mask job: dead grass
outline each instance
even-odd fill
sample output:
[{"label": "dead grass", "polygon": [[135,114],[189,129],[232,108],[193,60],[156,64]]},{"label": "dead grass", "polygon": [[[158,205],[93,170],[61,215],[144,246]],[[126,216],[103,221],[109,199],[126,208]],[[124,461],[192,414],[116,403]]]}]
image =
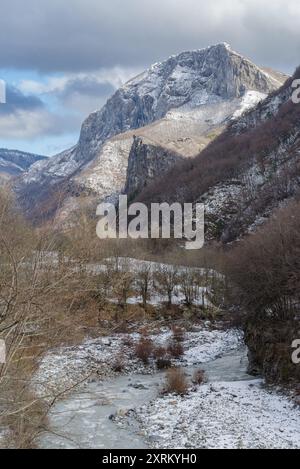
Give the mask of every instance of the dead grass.
[{"label": "dead grass", "polygon": [[121,353],[116,357],[116,358],[112,365],[112,370],[117,373],[121,373],[124,369],[125,365],[123,357]]},{"label": "dead grass", "polygon": [[205,375],[205,371],[200,369],[196,370],[195,371],[192,378],[192,383],[199,386],[200,385],[202,385],[205,381],[206,379]]},{"label": "dead grass", "polygon": [[165,387],[163,391],[164,393],[169,394],[185,395],[188,391],[188,384],[186,376],[182,368],[173,368],[168,371],[166,381]]},{"label": "dead grass", "polygon": [[171,368],[172,364],[171,365],[171,360],[168,358],[158,358],[156,361],[156,366],[158,370],[163,370]]},{"label": "dead grass", "polygon": [[159,359],[166,357],[167,353],[167,352],[166,348],[162,347],[156,347],[153,352],[153,354],[154,358]]},{"label": "dead grass", "polygon": [[169,353],[173,358],[178,359],[182,357],[184,353],[184,349],[181,343],[173,341],[171,341],[170,345],[169,343],[168,351]]},{"label": "dead grass", "polygon": [[153,354],[154,349],[154,345],[151,339],[142,337],[138,343],[136,344],[135,351],[136,356],[145,364],[148,364],[150,359]]},{"label": "dead grass", "polygon": [[185,331],[184,329],[177,326],[173,326],[172,328],[173,338],[174,341],[179,343],[184,342],[185,338]]}]

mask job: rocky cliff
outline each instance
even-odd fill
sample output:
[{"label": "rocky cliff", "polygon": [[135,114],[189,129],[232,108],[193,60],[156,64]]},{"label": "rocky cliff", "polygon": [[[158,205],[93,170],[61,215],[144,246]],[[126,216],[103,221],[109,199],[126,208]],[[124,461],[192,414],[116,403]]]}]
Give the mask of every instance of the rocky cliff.
[{"label": "rocky cliff", "polygon": [[127,171],[127,177],[125,189],[126,194],[131,198],[138,193],[154,180],[165,173],[177,163],[183,160],[182,156],[165,148],[153,145],[144,141],[139,137],[135,137],[129,156],[129,159]]}]

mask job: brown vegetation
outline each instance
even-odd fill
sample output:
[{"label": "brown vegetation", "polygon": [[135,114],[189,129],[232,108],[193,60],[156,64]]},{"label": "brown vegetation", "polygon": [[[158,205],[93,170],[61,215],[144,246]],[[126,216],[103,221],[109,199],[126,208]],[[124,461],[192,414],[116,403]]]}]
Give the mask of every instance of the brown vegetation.
[{"label": "brown vegetation", "polygon": [[141,338],[139,342],[136,345],[135,351],[136,355],[144,364],[148,364],[150,359],[153,354],[154,348],[153,342],[149,339],[145,338]]},{"label": "brown vegetation", "polygon": [[171,394],[185,395],[188,391],[188,385],[186,377],[184,371],[180,368],[172,368],[174,369],[170,369],[167,373],[166,384],[165,383],[164,393]]},{"label": "brown vegetation", "polygon": [[[215,140],[194,159],[188,159],[176,166],[167,174],[150,185],[138,196],[137,200],[147,203],[160,202],[197,202],[211,188],[220,183],[234,179],[255,163],[260,167],[262,175],[265,171],[268,157],[272,152],[277,153],[281,144],[286,144],[298,131],[300,123],[300,106],[294,105],[291,100],[287,100],[280,108],[275,116],[269,115],[267,119],[256,120],[253,125],[249,124],[243,132],[234,122]],[[299,180],[300,168],[297,156],[299,148],[299,137],[296,142],[288,144],[289,149],[285,156],[287,165],[282,167],[279,175],[275,168],[272,181],[264,187],[263,193],[258,197],[253,196],[251,185],[244,181],[245,190],[243,196],[250,198],[247,205],[252,207],[249,214],[250,222],[269,205],[271,201],[277,202],[293,195],[293,184],[289,184],[292,178],[295,186],[299,187]],[[225,236],[224,241],[228,242],[236,238],[239,227],[232,227],[233,232]],[[292,94],[291,79],[281,89],[273,94],[285,93],[289,86]],[[224,227],[220,226],[220,228],[213,238],[220,239]],[[276,157],[272,164],[278,167],[280,158]],[[292,79],[299,78],[300,74],[299,68]],[[222,221],[218,220],[218,224],[222,225]],[[293,158],[292,164],[289,162]],[[236,223],[240,223],[239,219]]]},{"label": "brown vegetation", "polygon": [[299,381],[300,375],[300,368],[291,362],[292,349],[291,345],[294,339],[298,339],[300,312],[300,298],[299,294],[300,278],[300,216],[300,202],[293,202],[288,207],[279,210],[274,216],[260,231],[241,242],[228,256],[227,272],[232,285],[231,296],[231,301],[245,312],[245,338],[250,351],[250,370],[256,373],[263,372],[269,381]]},{"label": "brown vegetation", "polygon": [[172,329],[172,337],[173,341],[181,343],[182,342],[184,342],[185,338],[185,331],[184,329],[177,326],[173,326]]},{"label": "brown vegetation", "polygon": [[203,384],[204,383],[206,378],[205,377],[205,371],[204,371],[200,369],[194,372],[192,379],[193,384],[198,385],[198,386]]},{"label": "brown vegetation", "polygon": [[168,358],[158,358],[156,361],[156,366],[158,370],[163,370],[171,368],[171,360]]},{"label": "brown vegetation", "polygon": [[178,359],[181,358],[184,353],[184,349],[181,343],[175,341],[171,341],[168,347],[168,351],[172,358]]}]

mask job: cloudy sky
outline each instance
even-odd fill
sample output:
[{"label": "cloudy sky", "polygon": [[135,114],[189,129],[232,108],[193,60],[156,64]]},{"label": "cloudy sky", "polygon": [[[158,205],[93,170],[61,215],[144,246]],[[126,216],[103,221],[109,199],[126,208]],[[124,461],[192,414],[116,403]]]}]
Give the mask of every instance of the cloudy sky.
[{"label": "cloudy sky", "polygon": [[100,108],[117,87],[152,63],[162,60],[175,53],[185,50],[202,48],[220,42],[228,42],[232,47],[258,64],[291,73],[300,62],[300,0],[215,0],[211,2],[202,0],[85,0],[0,0],[0,78],[7,82],[7,105],[0,104],[0,147],[15,148],[50,155],[76,144],[83,119],[92,111]]}]

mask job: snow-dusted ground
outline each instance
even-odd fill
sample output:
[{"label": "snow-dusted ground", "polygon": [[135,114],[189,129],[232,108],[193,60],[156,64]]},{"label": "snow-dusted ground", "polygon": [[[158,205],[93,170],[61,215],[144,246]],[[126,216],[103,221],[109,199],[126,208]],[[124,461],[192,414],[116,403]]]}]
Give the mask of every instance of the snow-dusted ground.
[{"label": "snow-dusted ground", "polygon": [[[63,392],[86,378],[93,377],[104,378],[113,374],[112,367],[116,361],[121,359],[124,373],[150,373],[155,371],[154,362],[145,367],[136,357],[134,353],[134,345],[140,338],[140,334],[136,333],[129,334],[116,334],[109,337],[85,341],[82,345],[71,347],[62,347],[45,356],[41,361],[33,383],[36,391],[41,397]],[[209,330],[209,322],[194,332],[187,332],[185,336],[184,353],[180,359],[172,361],[174,365],[186,366],[208,362],[240,347],[242,343],[242,334],[236,330]],[[149,335],[155,346],[167,346],[172,334],[170,328],[165,328],[156,333]]]},{"label": "snow-dusted ground", "polygon": [[[133,347],[140,337],[139,333],[115,334],[110,337],[87,341],[76,347],[62,348],[48,355],[41,361],[39,370],[35,378],[35,385],[40,395],[45,395],[66,389],[90,374],[93,379],[88,380],[83,390],[79,389],[53,410],[52,424],[63,436],[65,418],[62,410],[79,422],[68,426],[68,431],[71,435],[75,432],[79,447],[88,428],[101,427],[101,434],[93,433],[82,446],[99,448],[108,443],[103,427],[108,427],[112,449],[122,441],[125,447],[146,447],[175,449],[192,448],[300,448],[300,411],[289,398],[265,387],[262,380],[252,380],[246,373],[245,354],[242,349],[242,334],[237,330],[212,329],[208,321],[185,335],[183,357],[172,364],[186,368],[189,377],[198,366],[207,371],[208,383],[192,389],[187,396],[159,395],[157,386],[162,387],[163,374],[156,372],[154,362],[145,367],[132,353]],[[166,346],[172,335],[170,328],[158,328],[154,326],[149,336],[156,346]],[[68,448],[70,443],[47,437],[42,443],[46,447],[63,445]],[[124,361],[124,371],[117,374],[112,371],[112,364],[120,355]],[[109,423],[108,415],[117,411],[115,423]],[[137,394],[131,402],[130,397],[133,392]],[[96,419],[96,413],[100,415],[101,422]],[[131,340],[133,345],[127,345]]]},{"label": "snow-dusted ground", "polygon": [[85,265],[88,272],[96,274],[102,272],[109,266],[116,268],[117,266],[119,270],[127,270],[133,273],[137,273],[142,272],[146,269],[149,269],[152,273],[160,269],[161,270],[167,269],[168,270],[176,270],[179,274],[184,273],[188,270],[189,271],[193,271],[205,275],[211,276],[216,275],[220,277],[220,274],[211,269],[209,270],[203,268],[195,267],[191,267],[173,264],[169,264],[133,258],[127,257],[117,257],[113,258],[108,258],[103,260],[101,264],[99,263],[92,263]]},{"label": "snow-dusted ground", "polygon": [[137,410],[134,415],[154,448],[171,448],[181,449],[185,448],[232,449],[251,449],[258,448],[269,449],[300,448],[300,409],[294,407],[292,403],[288,398],[262,388],[263,383],[260,379],[256,381],[221,382],[204,385],[185,397],[171,396],[159,398]]},{"label": "snow-dusted ground", "polygon": [[188,333],[185,345],[185,351],[182,360],[185,365],[199,365],[213,360],[241,347],[243,335],[240,331],[233,329],[228,331],[218,330],[205,330]]}]

